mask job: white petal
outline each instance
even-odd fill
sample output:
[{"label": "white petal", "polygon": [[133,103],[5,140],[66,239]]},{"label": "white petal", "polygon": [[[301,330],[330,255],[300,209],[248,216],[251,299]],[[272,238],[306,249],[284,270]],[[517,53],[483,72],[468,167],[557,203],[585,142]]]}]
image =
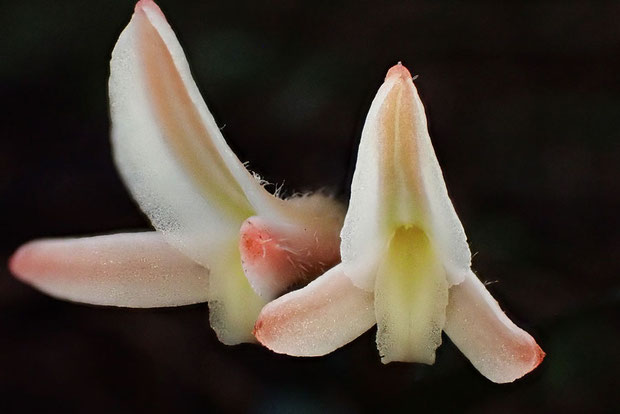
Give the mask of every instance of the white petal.
[{"label": "white petal", "polygon": [[341,265],[337,265],[302,289],[287,294],[271,302],[262,310],[256,323],[255,336],[266,347],[276,352],[296,356],[320,356],[331,352],[352,341],[374,325],[375,321],[373,305],[373,295],[354,286],[349,278],[342,272]]},{"label": "white petal", "polygon": [[156,307],[184,305],[207,301],[208,270],[192,261],[167,244],[161,234],[154,232],[121,234],[74,239],[43,240],[31,242],[21,247],[11,258],[10,265],[11,271],[20,279],[42,291],[56,297],[73,301],[102,305],[129,307]]},{"label": "white petal", "polygon": [[478,370],[491,381],[498,383],[511,382],[523,376],[537,367],[541,362],[545,354],[532,337],[526,332],[517,326],[507,317],[482,283],[473,272],[469,272],[463,283],[450,287],[449,304],[446,310],[446,321],[445,330],[448,336]]},{"label": "white petal", "polygon": [[[233,343],[253,339],[251,332],[254,320],[264,301],[255,295],[243,273],[238,250],[239,229],[244,220],[255,214],[268,219],[299,224],[319,232],[322,236],[337,240],[343,214],[338,204],[327,197],[317,204],[316,199],[300,198],[299,202],[284,201],[268,193],[230,150],[198,90],[179,42],[160,10],[153,1],[143,0],[137,4],[131,21],[118,40],[112,55],[109,87],[115,160],[128,187],[142,209],[149,217],[155,228],[163,232],[169,242],[193,259],[211,270],[209,294],[212,325],[224,343]],[[322,222],[315,216],[326,209],[339,219]],[[319,229],[335,225],[323,234]]]},{"label": "white petal", "polygon": [[157,229],[165,233],[172,243],[195,260],[206,266],[220,255],[220,248],[237,238],[239,227],[244,219],[255,213],[280,209],[283,202],[269,194],[247,170],[226,144],[192,77],[183,51],[167,21],[154,2],[143,0],[138,3],[131,21],[119,38],[112,55],[109,87],[115,160],[126,183],[139,204]]},{"label": "white petal", "polygon": [[377,347],[384,363],[393,361],[418,362],[433,364],[435,360],[435,350],[441,343],[441,334],[445,321],[445,312],[448,301],[448,286],[444,269],[436,255],[427,236],[418,228],[399,228],[394,235],[378,271],[375,288],[375,309],[377,324]]},{"label": "white petal", "polygon": [[[350,204],[341,235],[342,239],[341,253],[346,273],[350,275],[362,274],[360,268],[378,265],[367,260],[387,239],[397,227],[415,225],[427,233],[448,273],[448,284],[460,283],[470,267],[471,256],[464,231],[449,198],[441,170],[429,136],[424,109],[408,71],[400,64],[391,69],[372,104],[363,129],[355,172],[352,183]],[[363,279],[352,275],[355,284],[370,291],[374,285],[374,278]]]}]

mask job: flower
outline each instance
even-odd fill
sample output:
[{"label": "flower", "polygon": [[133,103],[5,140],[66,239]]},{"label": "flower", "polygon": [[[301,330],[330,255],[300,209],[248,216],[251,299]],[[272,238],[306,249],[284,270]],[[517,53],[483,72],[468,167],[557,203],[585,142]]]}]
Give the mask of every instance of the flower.
[{"label": "flower", "polygon": [[508,319],[482,283],[471,270],[471,255],[464,231],[448,196],[442,173],[429,137],[424,109],[408,70],[399,63],[390,69],[370,108],[363,130],[351,191],[351,198],[341,235],[342,263],[334,267],[302,289],[287,294],[271,302],[261,311],[255,327],[255,335],[261,343],[275,352],[298,356],[317,356],[326,354],[346,344],[377,323],[377,346],[383,362],[397,361],[434,363],[436,349],[441,343],[442,329],[481,373],[495,383],[511,382],[534,369],[544,357],[544,353],[531,336]]},{"label": "flower", "polygon": [[128,188],[157,231],[63,240],[47,240],[31,242],[20,248],[10,260],[10,269],[20,279],[53,296],[74,301],[113,306],[142,307],[175,306],[208,301],[210,306],[210,323],[223,343],[255,342],[252,331],[256,317],[264,304],[290,286],[317,276],[339,261],[339,235],[344,211],[338,203],[321,193],[283,200],[266,191],[259,179],[247,170],[227,145],[194,82],[181,46],[158,6],[151,0],[141,0],[136,5],[132,19],[120,36],[112,54],[109,88],[114,156],[116,164]]}]

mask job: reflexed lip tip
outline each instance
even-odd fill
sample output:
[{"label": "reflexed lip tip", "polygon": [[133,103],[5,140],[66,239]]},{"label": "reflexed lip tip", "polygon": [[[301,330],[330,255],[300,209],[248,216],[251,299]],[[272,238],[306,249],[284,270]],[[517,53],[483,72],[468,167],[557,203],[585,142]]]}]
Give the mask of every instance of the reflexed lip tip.
[{"label": "reflexed lip tip", "polygon": [[404,80],[407,80],[412,78],[410,71],[400,62],[398,62],[398,63],[390,68],[387,73],[385,78],[386,80],[392,77],[399,77]]}]

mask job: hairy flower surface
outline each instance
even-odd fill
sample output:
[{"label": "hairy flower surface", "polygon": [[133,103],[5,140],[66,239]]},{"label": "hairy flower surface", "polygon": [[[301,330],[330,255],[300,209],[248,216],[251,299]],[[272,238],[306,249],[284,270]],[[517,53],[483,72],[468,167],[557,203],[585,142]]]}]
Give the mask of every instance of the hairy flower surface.
[{"label": "hairy flower surface", "polygon": [[143,0],[137,3],[132,19],[120,36],[112,54],[109,85],[113,150],[116,164],[126,185],[157,231],[60,240],[45,240],[28,243],[17,251],[10,261],[11,271],[24,281],[53,296],[74,301],[113,306],[140,307],[174,306],[209,301],[211,325],[222,342],[232,344],[255,341],[252,331],[257,314],[265,304],[289,287],[312,279],[339,261],[339,234],[344,214],[343,207],[325,195],[317,194],[283,200],[267,192],[256,177],[246,169],[227,145],[194,82],[182,48],[160,9],[153,1]]},{"label": "hairy flower surface", "polygon": [[268,304],[261,312],[254,332],[259,341],[276,352],[299,356],[316,356],[328,353],[349,342],[377,323],[377,346],[383,362],[398,361],[434,363],[436,349],[441,343],[443,330],[481,373],[494,382],[511,382],[534,369],[543,359],[544,353],[530,335],[510,321],[471,269],[471,256],[465,233],[452,205],[428,132],[425,112],[409,71],[399,63],[389,71],[370,108],[363,131],[351,191],[351,198],[341,235],[341,263],[302,289],[289,293]]}]

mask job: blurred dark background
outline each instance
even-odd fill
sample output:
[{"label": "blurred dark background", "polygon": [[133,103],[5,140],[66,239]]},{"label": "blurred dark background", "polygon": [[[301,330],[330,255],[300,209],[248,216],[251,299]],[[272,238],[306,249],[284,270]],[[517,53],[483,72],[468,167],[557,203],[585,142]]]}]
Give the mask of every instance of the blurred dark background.
[{"label": "blurred dark background", "polygon": [[[364,116],[388,68],[401,59],[419,77],[416,83],[427,108],[433,141],[453,200],[475,251],[474,266],[503,306],[518,324],[532,333],[548,355],[538,370],[514,384],[495,386],[476,372],[446,337],[434,367],[412,364],[380,364],[372,331],[326,358],[297,359],[276,355],[253,345],[222,346],[208,326],[206,304],[176,309],[130,310],[91,307],[54,300],[12,279],[4,264],[0,270],[0,412],[205,412],[298,413],[467,411],[472,412],[601,412],[617,410],[620,337],[619,231],[620,97],[620,1],[532,1],[497,4],[489,1],[314,2],[159,1],[183,45],[196,79],[226,137],[241,159],[272,182],[283,183],[289,192],[328,187],[345,199]],[[110,51],[133,11],[134,1],[55,1],[29,0],[0,3],[0,94],[2,105],[0,160],[0,259],[4,262],[18,245],[32,238],[103,233],[149,227],[123,186],[111,161],[106,87]]]}]

